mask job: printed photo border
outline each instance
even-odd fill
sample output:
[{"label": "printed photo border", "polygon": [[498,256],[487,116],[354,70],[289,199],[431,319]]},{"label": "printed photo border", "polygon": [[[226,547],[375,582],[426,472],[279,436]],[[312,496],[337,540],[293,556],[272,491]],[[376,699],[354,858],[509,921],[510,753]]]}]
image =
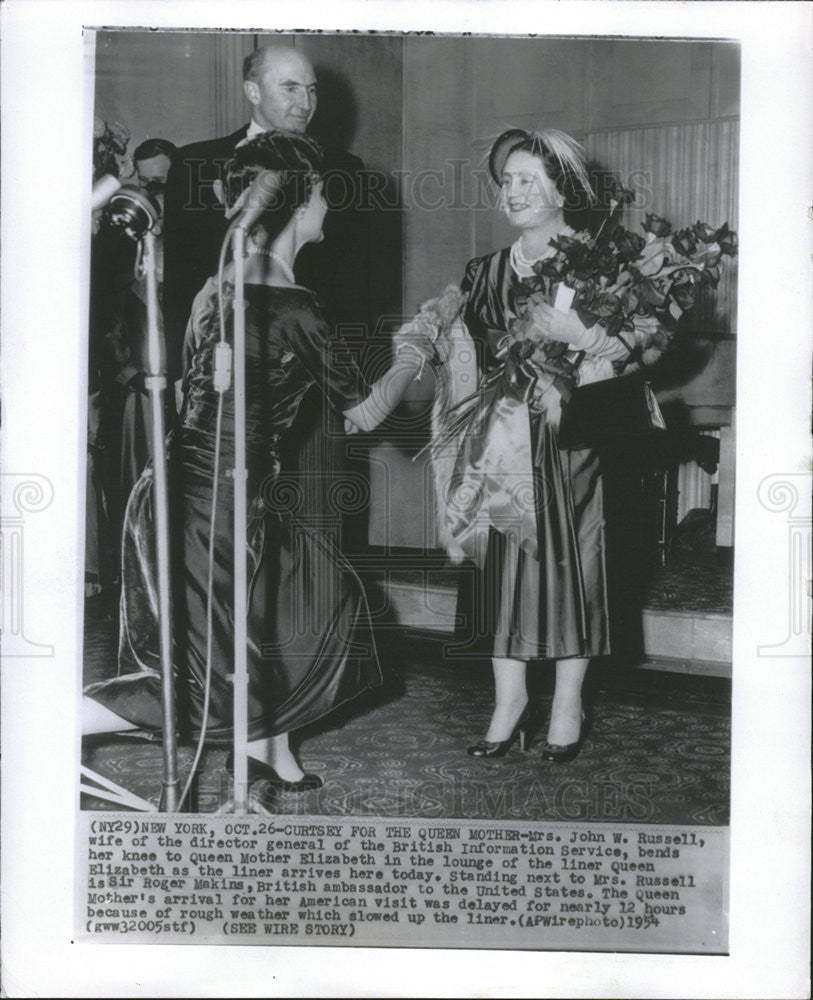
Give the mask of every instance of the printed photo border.
[{"label": "printed photo border", "polygon": [[[419,977],[407,978],[409,952],[330,954],[330,974],[302,960],[302,949],[256,949],[204,954],[205,949],[97,947],[71,944],[72,834],[76,763],[64,748],[76,746],[76,656],[81,644],[80,496],[77,470],[83,468],[84,404],[67,374],[81,369],[73,332],[82,328],[85,249],[76,220],[81,214],[89,119],[81,41],[81,24],[131,24],[137,8],[118,4],[59,4],[59,19],[47,2],[27,13],[14,1],[3,10],[4,201],[3,336],[6,401],[3,474],[46,475],[49,482],[26,499],[37,527],[26,535],[24,588],[17,608],[28,639],[44,647],[40,658],[4,657],[4,986],[9,995],[27,995],[29,990],[100,995],[141,990],[143,995],[188,993],[193,982],[214,995],[258,994],[273,993],[464,994],[610,996],[662,992],[666,995],[759,995],[759,983],[778,996],[804,992],[807,879],[804,834],[808,729],[800,707],[808,705],[803,593],[796,592],[806,555],[791,538],[810,539],[808,441],[809,304],[802,262],[810,164],[805,135],[810,70],[805,56],[806,20],[786,4],[772,5],[772,17],[748,4],[695,4],[693,19],[677,4],[510,5],[517,26],[560,34],[629,34],[739,38],[743,45],[743,135],[741,301],[738,373],[739,429],[736,567],[731,957],[701,959],[639,956],[423,953]],[[448,4],[397,12],[385,4],[334,7],[335,27],[404,29],[431,24],[435,30],[503,31],[505,6]],[[145,4],[137,5],[138,22],[158,26],[215,24],[224,21],[223,5]],[[273,15],[268,4],[239,6],[240,26],[266,26]],[[47,53],[48,87],[29,87],[33,51]],[[298,27],[324,27],[324,14],[305,4]],[[51,961],[34,959],[46,941]],[[127,967],[139,969],[137,981],[121,972]],[[19,183],[19,201],[8,192]]]}]

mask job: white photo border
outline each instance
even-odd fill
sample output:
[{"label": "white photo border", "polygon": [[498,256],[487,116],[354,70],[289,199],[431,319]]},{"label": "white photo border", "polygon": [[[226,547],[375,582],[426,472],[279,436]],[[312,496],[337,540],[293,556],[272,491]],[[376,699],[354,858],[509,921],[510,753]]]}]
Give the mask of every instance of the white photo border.
[{"label": "white photo border", "polygon": [[[764,477],[809,477],[810,356],[810,5],[782,3],[517,2],[331,3],[243,2],[6,0],[2,10],[3,186],[3,474],[46,475],[55,500],[31,518],[24,556],[24,617],[28,638],[54,646],[54,656],[3,660],[3,987],[8,996],[385,995],[794,997],[807,995],[809,855],[809,670],[806,656],[760,657],[758,649],[783,638],[791,595],[787,517],[759,503]],[[419,962],[409,949],[318,949],[309,963],[302,948],[79,945],[72,942],[74,821],[78,764],[78,687],[83,571],[84,369],[85,363],[87,228],[80,223],[90,198],[86,161],[92,124],[81,26],[377,30],[735,39],[742,43],[742,146],[738,354],[730,956],[724,957],[423,950]]]}]

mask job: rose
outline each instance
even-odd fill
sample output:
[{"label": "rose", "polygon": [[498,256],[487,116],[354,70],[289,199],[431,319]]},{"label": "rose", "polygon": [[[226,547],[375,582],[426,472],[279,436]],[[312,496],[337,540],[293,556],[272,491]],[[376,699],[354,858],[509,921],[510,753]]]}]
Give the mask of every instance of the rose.
[{"label": "rose", "polygon": [[738,249],[738,238],[737,233],[730,230],[726,222],[717,231],[714,235],[714,240],[719,246],[722,253],[729,256],[736,254]]},{"label": "rose", "polygon": [[126,127],[117,122],[109,124],[100,119],[94,119],[94,126],[93,165],[94,180],[105,174],[110,174],[116,177],[129,177],[134,170],[132,159],[127,152],[130,134]]},{"label": "rose", "polygon": [[643,311],[648,312],[654,307],[659,308],[663,306],[666,300],[666,296],[658,287],[655,281],[650,278],[643,277],[636,285],[636,291],[640,298],[642,306],[644,307]]},{"label": "rose", "polygon": [[720,269],[718,264],[706,266],[700,273],[700,280],[702,285],[710,287],[716,287],[719,281],[720,275]]},{"label": "rose", "polygon": [[612,237],[612,241],[619,255],[629,261],[636,259],[640,254],[644,247],[645,241],[641,236],[618,226],[615,230]]},{"label": "rose", "polygon": [[562,254],[558,254],[554,257],[538,261],[533,265],[533,269],[536,275],[540,277],[547,277],[556,280],[560,279],[569,271],[569,264],[566,258]]},{"label": "rose", "polygon": [[690,280],[674,283],[671,289],[671,295],[683,311],[690,309],[694,306],[696,298],[696,291],[694,283]]},{"label": "rose", "polygon": [[593,256],[593,262],[596,269],[600,274],[610,279],[614,279],[617,275],[619,264],[615,255],[608,249],[602,249],[596,251]]},{"label": "rose", "polygon": [[583,325],[588,329],[595,325],[599,321],[598,313],[593,309],[593,304],[597,296],[594,290],[590,284],[585,283],[575,296],[572,307],[575,311]]},{"label": "rose", "polygon": [[692,228],[695,236],[700,242],[707,243],[711,243],[715,241],[715,231],[709,224],[698,221]]},{"label": "rose", "polygon": [[603,293],[596,296],[591,303],[591,310],[601,319],[606,319],[619,313],[621,308],[621,298],[617,295],[610,293]]},{"label": "rose", "polygon": [[129,142],[130,136],[129,130],[118,122],[114,122],[108,126],[108,131],[111,142],[117,153],[121,154],[125,151]]},{"label": "rose", "polygon": [[575,278],[585,280],[594,276],[597,271],[595,260],[595,255],[590,248],[583,244],[580,244],[578,249],[571,250],[568,257],[570,268]]},{"label": "rose", "polygon": [[557,250],[567,254],[576,251],[586,246],[585,241],[563,234],[561,234],[550,241],[550,245]]},{"label": "rose", "polygon": [[695,251],[697,246],[697,239],[689,226],[674,233],[672,239],[673,246],[679,253],[686,257],[691,257]]},{"label": "rose", "polygon": [[657,237],[664,237],[670,234],[672,228],[670,223],[665,219],[653,213],[648,213],[642,226],[645,232],[651,233]]},{"label": "rose", "polygon": [[712,242],[700,253],[696,257],[694,263],[702,268],[704,266],[709,267],[717,265],[721,256],[721,250],[718,244]]},{"label": "rose", "polygon": [[626,315],[635,315],[638,309],[639,303],[639,299],[633,290],[624,290],[621,294],[620,298],[621,304],[621,311]]}]

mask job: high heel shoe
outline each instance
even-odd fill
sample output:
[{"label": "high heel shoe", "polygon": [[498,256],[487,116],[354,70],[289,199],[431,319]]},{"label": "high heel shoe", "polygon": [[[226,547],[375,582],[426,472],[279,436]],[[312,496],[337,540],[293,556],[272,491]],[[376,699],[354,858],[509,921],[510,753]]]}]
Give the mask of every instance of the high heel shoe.
[{"label": "high heel shoe", "polygon": [[566,763],[572,761],[579,754],[584,742],[587,729],[585,712],[582,710],[579,735],[576,741],[564,745],[551,743],[546,740],[543,746],[541,756],[544,761],[560,763]]},{"label": "high heel shoe", "polygon": [[[317,789],[323,786],[324,782],[320,776],[312,773],[305,773],[302,778],[295,781],[289,781],[281,777],[272,766],[249,756],[247,760],[248,768],[247,778],[249,782],[265,780],[275,788],[282,791],[298,793]],[[226,756],[225,765],[227,772],[234,777],[234,756],[231,752]]]},{"label": "high heel shoe", "polygon": [[529,748],[531,740],[538,727],[538,716],[536,708],[527,705],[509,737],[502,741],[488,741],[483,739],[467,749],[467,753],[471,756],[479,758],[498,758],[504,756],[515,740],[519,740],[520,750],[524,752]]}]

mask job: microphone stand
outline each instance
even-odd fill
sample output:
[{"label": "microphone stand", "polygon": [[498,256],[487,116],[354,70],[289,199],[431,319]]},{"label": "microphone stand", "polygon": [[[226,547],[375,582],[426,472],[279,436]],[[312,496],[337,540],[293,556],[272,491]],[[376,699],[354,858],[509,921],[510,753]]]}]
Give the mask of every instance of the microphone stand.
[{"label": "microphone stand", "polygon": [[155,234],[149,230],[142,235],[142,263],[145,275],[148,334],[148,372],[144,380],[151,404],[153,457],[153,503],[156,539],[156,555],[163,740],[163,796],[166,812],[177,812],[179,807],[179,781],[177,767],[177,735],[171,629],[172,617],[169,567],[170,563],[167,465],[165,434],[165,399],[167,382],[165,361],[158,324],[158,296],[155,253]]},{"label": "microphone stand", "polygon": [[247,602],[245,541],[247,500],[247,473],[245,439],[245,327],[244,274],[245,230],[239,225],[233,232],[233,253],[235,288],[233,319],[234,426],[235,440],[235,459],[233,472],[234,500],[234,641],[233,688],[234,760],[234,811],[245,812],[248,804],[248,729],[247,706],[248,680],[247,653]]},{"label": "microphone stand", "polygon": [[[140,242],[142,270],[145,278],[148,337],[148,371],[145,376],[145,384],[151,405],[153,459],[153,488],[152,493],[155,527],[155,554],[156,558],[163,739],[163,769],[162,798],[166,812],[179,812],[179,781],[177,767],[177,735],[172,648],[172,614],[171,607],[167,459],[165,437],[165,398],[167,382],[164,350],[159,329],[155,242],[155,234],[151,231],[155,220],[152,211],[157,209],[143,193],[128,188],[130,202],[126,202],[119,222],[130,237]],[[142,811],[153,811],[153,805],[83,766],[80,775],[94,784],[79,784],[83,793]],[[107,184],[103,194],[108,200],[120,185]]]},{"label": "microphone stand", "polygon": [[234,266],[233,341],[234,417],[235,453],[233,476],[234,498],[234,656],[232,680],[233,696],[233,733],[234,789],[232,799],[220,812],[270,814],[258,801],[249,799],[248,764],[248,740],[247,581],[246,577],[247,471],[246,455],[245,334],[244,266],[246,227],[238,224],[232,233],[232,254]]}]

